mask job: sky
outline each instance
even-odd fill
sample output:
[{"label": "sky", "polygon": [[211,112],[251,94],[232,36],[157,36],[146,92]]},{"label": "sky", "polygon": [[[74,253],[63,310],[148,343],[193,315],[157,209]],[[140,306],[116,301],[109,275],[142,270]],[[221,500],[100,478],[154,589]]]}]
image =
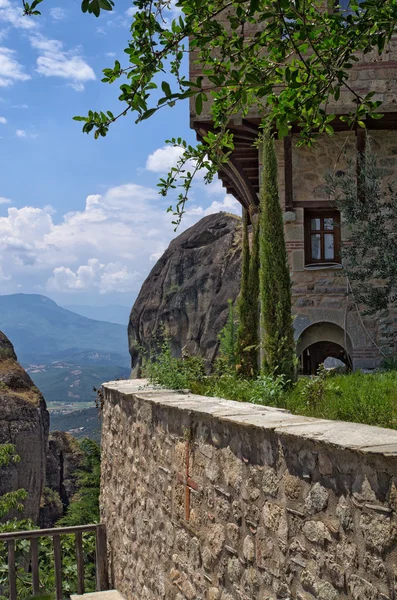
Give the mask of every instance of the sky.
[{"label": "sky", "polygon": [[[76,115],[86,115],[89,110],[110,110],[116,114],[119,107],[117,82],[112,85],[101,83],[101,71],[118,59],[122,66],[127,64],[124,48],[127,44],[132,3],[116,0],[116,10],[98,17],[81,13],[79,0],[71,1],[46,0],[40,5],[41,17],[22,17],[22,3],[9,0],[0,1],[0,294],[35,293],[46,295],[61,304],[82,304],[102,306],[113,303],[131,306],[150,270],[175,235],[171,214],[165,211],[174,198],[161,198],[156,187],[158,181],[177,160],[179,150],[165,145],[165,140],[180,136],[191,142],[195,141],[194,132],[189,130],[188,103],[177,105],[136,126],[132,117],[122,118],[112,126],[107,137],[98,140],[81,132],[81,123],[71,120]],[[240,206],[234,198],[227,196],[219,181],[206,186],[200,176],[195,185],[179,233],[206,215],[223,210],[240,214]]]}]

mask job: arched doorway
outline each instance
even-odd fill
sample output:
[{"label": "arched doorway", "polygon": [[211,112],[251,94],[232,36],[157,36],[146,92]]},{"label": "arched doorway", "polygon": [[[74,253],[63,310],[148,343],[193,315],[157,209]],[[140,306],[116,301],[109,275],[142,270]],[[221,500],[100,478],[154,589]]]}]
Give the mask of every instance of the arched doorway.
[{"label": "arched doorway", "polygon": [[352,346],[349,335],[339,326],[335,324],[327,322],[323,322],[314,324],[305,329],[300,338],[297,345],[297,354],[300,360],[300,371],[304,374],[313,374],[317,373],[319,365],[324,363],[328,359],[335,359],[345,365],[347,370],[351,370],[352,366],[351,356]]}]

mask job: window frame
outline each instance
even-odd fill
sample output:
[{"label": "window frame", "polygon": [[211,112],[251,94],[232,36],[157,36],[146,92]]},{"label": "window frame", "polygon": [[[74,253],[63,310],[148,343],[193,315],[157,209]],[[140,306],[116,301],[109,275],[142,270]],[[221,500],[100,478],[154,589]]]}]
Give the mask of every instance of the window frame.
[{"label": "window frame", "polygon": [[[338,210],[330,208],[319,209],[309,208],[304,210],[304,239],[305,261],[305,266],[314,265],[318,265],[341,264],[341,240],[340,213]],[[324,236],[327,233],[333,233],[334,237],[334,259],[325,259]],[[311,248],[311,234],[320,234],[321,238],[321,258],[317,259],[312,259]],[[331,230],[324,229],[324,218],[332,218],[335,227]],[[311,225],[312,219],[321,219],[319,230],[312,230]]]}]

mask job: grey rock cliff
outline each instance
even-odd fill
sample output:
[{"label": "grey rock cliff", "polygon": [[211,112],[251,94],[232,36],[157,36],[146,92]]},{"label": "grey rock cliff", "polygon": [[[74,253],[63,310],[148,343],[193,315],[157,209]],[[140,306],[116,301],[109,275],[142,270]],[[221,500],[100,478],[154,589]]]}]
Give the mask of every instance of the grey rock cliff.
[{"label": "grey rock cliff", "polygon": [[83,461],[83,454],[76,439],[68,433],[59,431],[54,431],[50,433],[47,453],[46,474],[46,485],[44,497],[40,513],[40,526],[44,528],[53,526],[65,513],[73,497],[76,492],[77,472]]},{"label": "grey rock cliff", "polygon": [[191,354],[201,354],[209,365],[215,357],[219,346],[218,335],[225,324],[228,313],[228,299],[236,300],[240,287],[241,265],[241,219],[233,214],[217,213],[206,217],[174,239],[154,267],[143,285],[131,312],[129,324],[129,344],[132,362],[132,376],[139,376],[142,357],[141,348],[148,349],[163,326],[171,342],[171,348],[174,356],[181,356],[182,348]]},{"label": "grey rock cliff", "polygon": [[12,344],[4,334],[0,331],[0,444],[11,443],[16,446],[16,451],[20,458],[20,462],[12,463],[0,469],[0,495],[10,491],[22,488],[26,490],[28,494],[23,512],[12,515],[21,518],[29,518],[37,522],[39,517],[40,503],[45,479],[46,457],[49,423],[49,417],[46,407],[45,400],[29,376],[18,363]]}]

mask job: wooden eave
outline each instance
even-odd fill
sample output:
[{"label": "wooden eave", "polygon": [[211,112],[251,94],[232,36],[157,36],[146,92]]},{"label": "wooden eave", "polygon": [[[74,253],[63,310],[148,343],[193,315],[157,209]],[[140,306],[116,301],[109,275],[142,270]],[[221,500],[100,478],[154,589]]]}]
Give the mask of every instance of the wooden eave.
[{"label": "wooden eave", "polygon": [[[219,176],[228,194],[232,194],[249,213],[255,212],[259,204],[260,179],[258,150],[255,143],[259,134],[261,120],[257,118],[236,120],[229,128],[234,137],[234,149],[228,162],[219,171]],[[284,139],[284,167],[285,189],[285,210],[291,210],[298,205],[293,200],[292,149],[292,135],[300,133],[300,128],[294,125],[291,129],[291,135]],[[385,114],[382,119],[373,119],[369,117],[365,121],[367,130],[397,130],[397,112]],[[210,122],[196,120],[191,123],[199,141],[203,141],[204,136],[210,131],[216,131]],[[331,124],[336,132],[351,131],[351,126],[337,118]],[[365,130],[357,127],[357,150],[362,151],[363,138],[362,134]]]}]

